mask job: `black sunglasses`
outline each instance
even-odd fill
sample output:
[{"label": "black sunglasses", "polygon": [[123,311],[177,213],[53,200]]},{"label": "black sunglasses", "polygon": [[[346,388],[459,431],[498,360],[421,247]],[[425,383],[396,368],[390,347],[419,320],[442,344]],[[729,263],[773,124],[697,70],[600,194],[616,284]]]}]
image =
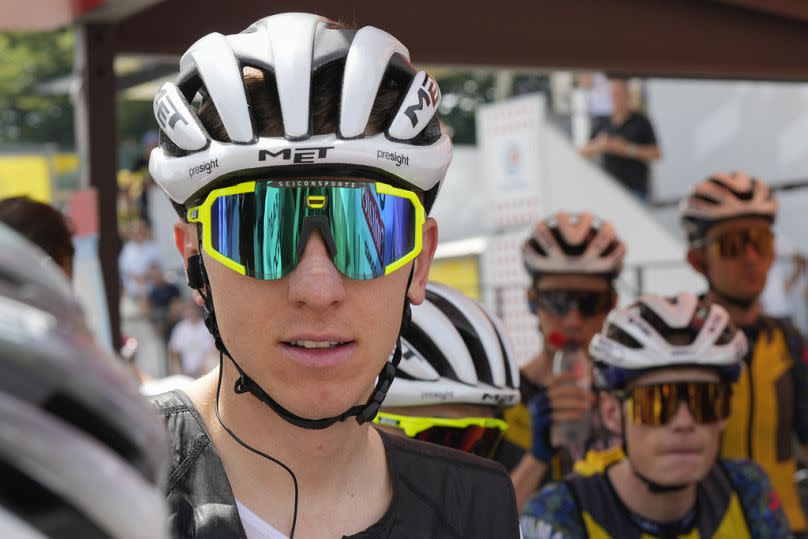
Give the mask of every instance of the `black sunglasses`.
[{"label": "black sunglasses", "polygon": [[608,311],[613,306],[613,294],[612,290],[600,291],[556,290],[538,290],[534,289],[528,294],[530,311],[535,314],[539,309],[557,316],[563,316],[569,313],[573,308],[577,309],[581,316],[588,317],[599,315]]}]

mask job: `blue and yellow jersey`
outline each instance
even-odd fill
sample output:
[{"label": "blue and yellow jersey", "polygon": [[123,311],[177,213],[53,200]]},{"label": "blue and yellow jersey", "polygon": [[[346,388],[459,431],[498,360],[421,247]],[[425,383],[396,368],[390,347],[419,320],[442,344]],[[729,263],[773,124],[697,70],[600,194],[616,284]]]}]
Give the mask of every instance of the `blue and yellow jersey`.
[{"label": "blue and yellow jersey", "polygon": [[788,524],[777,497],[763,471],[755,464],[750,462],[723,460],[716,463],[707,476],[698,486],[695,509],[678,523],[664,525],[647,520],[630,511],[620,500],[605,471],[598,472],[588,476],[576,474],[559,483],[549,485],[536,494],[526,505],[520,520],[524,539],[558,539],[587,537],[591,539],[654,539],[658,538],[699,539],[775,539],[789,536]]},{"label": "blue and yellow jersey", "polygon": [[742,328],[750,343],[750,351],[738,382],[734,385],[729,424],[723,436],[721,454],[723,458],[754,460],[765,470],[779,495],[793,531],[803,531],[807,529],[805,516],[801,507],[794,478],[796,463],[792,442],[795,433],[802,445],[808,442],[808,370],[803,359],[803,343],[798,331],[789,323],[767,317],[762,317],[755,326]]}]

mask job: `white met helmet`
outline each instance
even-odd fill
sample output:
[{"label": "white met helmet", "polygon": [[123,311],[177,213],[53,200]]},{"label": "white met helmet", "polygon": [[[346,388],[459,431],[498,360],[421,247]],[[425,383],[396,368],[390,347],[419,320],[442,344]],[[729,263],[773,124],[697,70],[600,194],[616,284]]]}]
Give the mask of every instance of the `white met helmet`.
[{"label": "white met helmet", "polygon": [[427,299],[420,305],[412,307],[412,321],[402,338],[402,358],[395,378],[384,402],[384,406],[413,406],[433,404],[456,403],[492,405],[511,405],[519,402],[519,372],[502,324],[495,316],[477,302],[446,286],[430,283],[427,288]]},{"label": "white met helmet", "polygon": [[685,229],[691,242],[702,238],[710,227],[721,222],[741,217],[761,217],[773,223],[776,217],[778,205],[774,193],[766,183],[758,179],[749,177],[745,172],[736,172],[728,174],[717,173],[693,186],[689,195],[681,201],[679,209],[681,223]]},{"label": "white met helmet", "polygon": [[624,244],[617,236],[612,225],[588,212],[578,214],[574,213],[560,212],[538,222],[522,248],[522,257],[525,268],[535,278],[547,273],[577,273],[603,275],[615,278],[622,269],[626,249]]},{"label": "white met helmet", "polygon": [[[0,226],[0,253],[15,256],[0,256],[0,428],[0,537],[103,537],[125,539],[168,537],[168,513],[164,498],[164,482],[168,461],[168,447],[162,422],[139,394],[132,374],[116,359],[96,347],[71,297],[62,290],[64,277],[56,267],[38,266],[29,262],[43,257],[42,253],[31,245],[12,240],[7,228]],[[29,261],[28,274],[17,272],[21,261]],[[43,282],[42,277],[50,273],[55,281]]]},{"label": "white met helmet", "polygon": [[651,294],[643,295],[634,305],[613,310],[609,315],[600,333],[596,334],[590,343],[589,351],[594,360],[600,385],[608,389],[623,388],[628,381],[648,370],[676,366],[700,366],[717,368],[724,379],[735,382],[739,374],[741,361],[747,351],[747,338],[732,323],[726,310],[718,304],[700,305],[697,297],[689,293],[682,293],[675,297],[667,298]]},{"label": "white met helmet", "polygon": [[[302,167],[317,167],[321,173],[360,169],[391,176],[391,180],[426,193],[426,208],[430,208],[452,157],[452,145],[447,135],[441,135],[436,113],[441,95],[436,81],[424,71],[416,71],[410,63],[408,50],[394,37],[377,28],[347,29],[323,17],[302,13],[286,13],[263,18],[239,34],[225,36],[214,32],[195,42],[182,57],[177,82],[164,84],[154,99],[154,112],[161,130],[160,147],[151,152],[150,174],[176,205],[183,205],[212,189],[215,181],[242,173],[259,174],[277,171],[279,166],[296,175]],[[283,136],[260,137],[256,116],[243,80],[246,67],[262,72],[271,95],[277,87],[277,99],[283,126]],[[325,68],[338,68],[341,82],[338,123],[333,133],[313,133],[314,117],[323,111],[311,110],[318,93],[317,76]],[[383,132],[368,135],[367,130],[375,100],[380,89],[398,88],[401,96],[390,116],[382,120]],[[193,100],[198,91],[214,107],[226,131],[226,137],[213,138],[201,123]]]}]

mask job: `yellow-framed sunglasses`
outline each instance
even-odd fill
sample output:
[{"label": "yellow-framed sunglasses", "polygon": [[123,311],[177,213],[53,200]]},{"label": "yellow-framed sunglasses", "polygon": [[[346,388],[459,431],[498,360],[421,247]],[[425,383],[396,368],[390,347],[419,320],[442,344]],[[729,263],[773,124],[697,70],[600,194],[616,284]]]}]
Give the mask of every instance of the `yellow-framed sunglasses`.
[{"label": "yellow-framed sunglasses", "polygon": [[449,418],[414,416],[401,415],[385,412],[379,412],[374,420],[377,425],[400,429],[407,437],[439,444],[461,450],[470,453],[490,458],[494,456],[509,424],[500,419],[479,417]]},{"label": "yellow-framed sunglasses", "polygon": [[202,224],[202,248],[214,259],[240,274],[263,280],[279,279],[290,273],[298,264],[311,232],[319,229],[337,269],[351,279],[368,280],[392,273],[415,258],[422,249],[422,228],[425,221],[425,211],[416,193],[381,182],[350,178],[304,178],[296,179],[247,181],[211,191],[200,205],[187,209],[188,222]]}]

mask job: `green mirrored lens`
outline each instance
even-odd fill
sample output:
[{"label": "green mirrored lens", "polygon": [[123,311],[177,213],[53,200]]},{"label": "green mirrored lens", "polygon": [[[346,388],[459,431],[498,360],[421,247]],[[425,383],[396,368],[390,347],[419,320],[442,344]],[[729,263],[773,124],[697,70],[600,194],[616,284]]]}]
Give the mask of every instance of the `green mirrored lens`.
[{"label": "green mirrored lens", "polygon": [[252,193],[219,196],[212,205],[210,222],[213,249],[223,256],[244,267],[246,275],[265,280],[278,279],[292,271],[298,265],[299,241],[309,241],[302,236],[307,218],[326,217],[328,229],[321,232],[330,234],[334,245],[333,262],[339,271],[352,279],[372,279],[384,275],[387,267],[412,251],[415,244],[416,208],[410,200],[394,195],[377,193],[375,183],[367,183],[321,180],[292,180],[278,182],[258,181]]}]

